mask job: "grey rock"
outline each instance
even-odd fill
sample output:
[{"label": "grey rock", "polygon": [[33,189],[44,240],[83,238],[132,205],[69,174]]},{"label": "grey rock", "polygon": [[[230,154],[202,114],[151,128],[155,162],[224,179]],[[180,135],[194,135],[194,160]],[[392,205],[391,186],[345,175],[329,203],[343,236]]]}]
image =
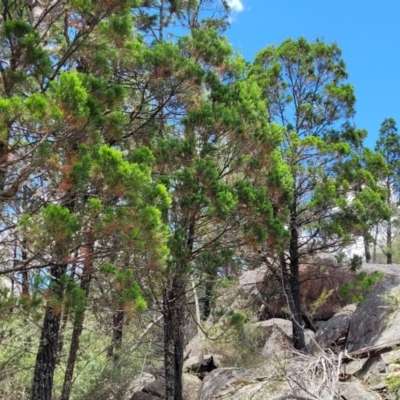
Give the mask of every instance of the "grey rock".
[{"label": "grey rock", "polygon": [[288,320],[284,319],[277,318],[273,318],[268,320],[259,322],[252,324],[253,327],[257,328],[261,328],[264,330],[267,337],[271,335],[275,329],[279,329],[287,336],[291,338],[293,337],[292,326],[292,322]]},{"label": "grey rock", "polygon": [[400,343],[400,309],[393,304],[400,295],[400,277],[393,275],[387,275],[366,297],[364,301],[357,308],[350,323],[350,325],[346,348],[348,352],[351,352],[370,347],[385,346],[394,346]]},{"label": "grey rock", "polygon": [[207,355],[203,356],[199,356],[189,357],[184,363],[183,368],[183,372],[186,372],[197,375],[197,377],[203,378],[216,368],[220,367],[221,363],[220,361],[222,357],[217,355],[216,356],[212,355]]},{"label": "grey rock", "polygon": [[166,399],[166,385],[165,378],[161,377],[158,377],[158,378],[145,387],[142,391],[149,394],[156,396],[162,399]]},{"label": "grey rock", "polygon": [[156,396],[154,396],[150,394],[142,392],[137,392],[132,396],[130,400],[160,400],[160,398]]},{"label": "grey rock", "polygon": [[264,277],[268,270],[268,268],[264,263],[262,266],[253,270],[248,270],[243,272],[239,278],[239,283],[240,291],[241,295],[245,297],[253,295],[259,295],[258,286],[263,284]]},{"label": "grey rock", "polygon": [[381,354],[381,358],[382,358],[386,365],[396,363],[400,363],[400,349],[397,349],[395,350]]},{"label": "grey rock", "polygon": [[382,397],[378,393],[368,390],[357,380],[353,378],[351,381],[342,383],[339,386],[340,395],[347,400],[382,400]]},{"label": "grey rock", "polygon": [[388,382],[385,381],[372,385],[369,386],[369,389],[375,391],[379,391],[383,390],[387,387],[387,383]]},{"label": "grey rock", "polygon": [[189,356],[190,357],[197,356],[201,356],[204,352],[203,348],[204,342],[204,338],[197,334],[190,340],[186,346],[184,351],[185,357]]},{"label": "grey rock", "polygon": [[148,373],[141,373],[141,374],[135,377],[130,383],[128,388],[127,389],[124,397],[123,400],[127,400],[131,399],[132,400],[132,396],[134,393],[142,391],[143,388],[147,385],[154,381],[155,381],[156,378],[152,375]]},{"label": "grey rock", "polygon": [[400,364],[394,363],[387,365],[387,372],[390,373],[400,372]]},{"label": "grey rock", "polygon": [[198,394],[202,381],[198,378],[196,376],[186,373],[184,373],[182,378],[183,388],[183,398],[186,400],[197,400],[198,398]]},{"label": "grey rock", "polygon": [[353,375],[357,373],[359,371],[361,371],[364,365],[364,364],[369,360],[365,358],[363,359],[357,359],[350,362],[342,365],[342,369],[341,369],[344,375]]},{"label": "grey rock", "polygon": [[221,368],[213,371],[204,379],[200,388],[198,400],[228,399],[231,400],[279,400],[290,399],[289,395],[291,391],[289,384],[285,381],[279,382],[275,380],[260,376],[259,371],[251,371],[238,368]]},{"label": "grey rock", "polygon": [[347,306],[340,311],[340,312],[336,314],[330,319],[320,327],[316,334],[315,340],[320,347],[325,348],[331,347],[333,345],[341,338],[346,337],[350,322],[350,321],[355,310],[355,306]]},{"label": "grey rock", "polygon": [[355,374],[361,379],[368,383],[372,384],[372,377],[381,375],[386,373],[386,365],[382,359],[381,356],[376,356],[371,358],[364,364],[362,369]]},{"label": "grey rock", "polygon": [[200,388],[198,400],[211,400],[214,395],[223,387],[233,380],[246,375],[246,370],[239,368],[221,368],[213,371],[204,379]]},{"label": "grey rock", "polygon": [[281,329],[276,328],[269,337],[266,342],[263,348],[262,353],[263,357],[270,359],[277,362],[283,362],[291,356],[292,352],[292,339],[285,335]]}]

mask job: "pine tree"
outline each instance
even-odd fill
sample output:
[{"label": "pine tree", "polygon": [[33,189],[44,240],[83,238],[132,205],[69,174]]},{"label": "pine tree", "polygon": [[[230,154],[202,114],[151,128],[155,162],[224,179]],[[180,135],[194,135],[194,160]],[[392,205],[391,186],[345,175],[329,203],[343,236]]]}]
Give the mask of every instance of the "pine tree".
[{"label": "pine tree", "polygon": [[[268,107],[270,119],[282,125],[285,129],[283,143],[281,147],[282,156],[289,167],[293,179],[292,196],[283,204],[275,203],[276,207],[286,207],[288,214],[286,221],[288,240],[279,250],[270,249],[272,254],[279,252],[279,266],[293,324],[293,337],[295,349],[305,350],[303,327],[303,314],[300,302],[299,270],[300,264],[305,257],[322,252],[339,250],[350,243],[359,223],[356,216],[358,201],[353,202],[349,196],[349,185],[344,185],[337,166],[351,156],[351,145],[353,138],[346,136],[346,126],[342,127],[354,113],[355,96],[353,87],[347,81],[347,75],[340,50],[336,44],[328,45],[319,40],[309,44],[303,37],[296,41],[289,39],[277,47],[271,46],[258,53],[254,62],[253,73],[262,88]],[[357,194],[360,199],[364,194]]]},{"label": "pine tree", "polygon": [[387,192],[387,204],[389,211],[389,215],[384,223],[384,235],[386,238],[384,253],[386,254],[386,260],[387,264],[391,264],[393,261],[393,250],[392,245],[394,237],[396,233],[393,225],[397,219],[398,213],[399,194],[400,182],[399,176],[400,170],[400,137],[397,131],[396,121],[392,118],[389,118],[384,120],[381,126],[379,136],[376,145],[375,150],[384,156],[387,166],[387,172],[381,177]]}]

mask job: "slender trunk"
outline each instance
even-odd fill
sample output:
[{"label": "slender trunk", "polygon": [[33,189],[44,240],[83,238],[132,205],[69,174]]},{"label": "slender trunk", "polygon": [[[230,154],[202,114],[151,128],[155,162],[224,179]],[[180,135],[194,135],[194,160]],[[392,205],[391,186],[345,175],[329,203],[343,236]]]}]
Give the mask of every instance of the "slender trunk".
[{"label": "slender trunk", "polygon": [[185,281],[178,272],[164,291],[164,339],[165,351],[164,356],[166,387],[166,400],[182,400],[182,381],[184,350],[184,340],[185,304],[186,297],[185,288]]},{"label": "slender trunk", "polygon": [[174,400],[174,395],[175,389],[174,384],[175,380],[174,361],[174,323],[175,325],[174,316],[174,303],[173,305],[170,298],[171,290],[167,286],[169,282],[168,281],[163,293],[163,306],[164,328],[164,364],[166,387],[166,400]]},{"label": "slender trunk", "polygon": [[373,246],[373,263],[376,263],[377,261],[377,243],[379,230],[379,226],[378,224],[376,225],[374,241]]},{"label": "slender trunk", "polygon": [[196,322],[198,334],[201,338],[202,334],[202,332],[200,326],[201,322],[200,311],[199,300],[198,298],[196,286],[193,276],[191,276],[191,281],[194,299],[195,305]]},{"label": "slender trunk", "polygon": [[364,232],[363,236],[365,252],[365,257],[366,263],[370,263],[371,262],[371,258],[370,245],[368,232]]},{"label": "slender trunk", "polygon": [[[64,304],[64,308],[62,318],[62,322],[60,330],[60,334],[58,346],[57,364],[61,363],[60,362],[61,357],[64,345],[64,337],[63,332],[65,331],[69,318],[70,313],[70,309],[68,304]],[[75,275],[78,255],[79,255],[77,250],[74,254],[74,261],[73,261],[70,273],[70,278],[72,281],[75,279]]]},{"label": "slender trunk", "polygon": [[[80,337],[83,330],[83,326],[85,314],[86,305],[80,305],[80,309],[75,314],[74,326],[71,341],[69,354],[65,372],[62,392],[60,400],[67,400],[69,399],[72,386],[72,382],[75,365],[80,343]],[[91,243],[85,250],[85,258],[80,287],[85,293],[85,299],[87,300],[89,295],[92,276],[92,264],[93,244]]]},{"label": "slender trunk", "polygon": [[64,308],[63,312],[62,317],[60,332],[58,346],[57,355],[57,359],[56,363],[59,364],[60,362],[64,344],[64,337],[63,333],[65,330],[69,317],[69,306],[66,304],[64,304]]},{"label": "slender trunk", "polygon": [[[387,230],[387,253],[386,251],[387,259],[387,264],[392,264],[392,228],[391,217],[391,213],[390,213],[388,221]],[[388,200],[388,205],[390,209],[391,201],[391,188],[390,181],[388,178],[387,182]]]},{"label": "slender trunk", "polygon": [[63,295],[63,285],[60,278],[66,273],[67,264],[60,264],[51,267],[51,297],[47,303],[41,334],[40,342],[35,364],[34,374],[30,400],[51,400],[52,396],[53,380],[54,372],[56,365],[58,344],[60,328],[61,306]]},{"label": "slender trunk", "polygon": [[125,313],[123,309],[119,309],[113,313],[113,323],[112,342],[109,348],[108,352],[108,356],[113,358],[114,363],[117,363],[120,357],[120,352],[122,347],[123,329],[124,317]]},{"label": "slender trunk", "polygon": [[[29,274],[28,269],[27,271],[25,267],[24,268],[21,272],[21,279],[22,295],[24,298],[29,299],[30,297],[30,289],[29,278]],[[27,260],[27,254],[25,248],[25,239],[22,243],[21,253],[21,257],[22,261],[23,262]]]},{"label": "slender trunk", "polygon": [[209,279],[207,279],[205,286],[205,297],[203,311],[203,319],[206,320],[209,316],[211,312],[211,303],[213,288],[213,280]]},{"label": "slender trunk", "polygon": [[184,353],[184,335],[185,313],[185,309],[184,305],[185,301],[185,285],[183,280],[179,277],[174,280],[173,293],[177,293],[176,310],[176,321],[175,330],[174,351],[175,361],[174,365],[175,373],[175,400],[182,400],[182,391],[183,387],[182,380],[183,369]]},{"label": "slender trunk", "polygon": [[[7,125],[7,133],[4,137],[0,139],[0,192],[3,192],[5,188],[8,169],[9,147],[9,136],[8,132],[10,131],[11,127]],[[7,97],[9,97],[8,94],[7,92]],[[4,80],[4,75],[3,78]]]},{"label": "slender trunk", "polygon": [[[290,231],[291,235],[289,252],[290,260],[289,275],[286,279],[284,275],[284,280],[287,286],[286,294],[288,297],[289,306],[293,329],[293,344],[295,349],[302,351],[304,351],[306,347],[303,326],[303,320],[300,301],[299,263],[299,239],[297,227],[297,213],[296,204],[294,200],[291,208],[290,217]],[[281,263],[286,261],[283,253],[281,256]],[[283,265],[285,273],[287,270],[286,266]]]}]

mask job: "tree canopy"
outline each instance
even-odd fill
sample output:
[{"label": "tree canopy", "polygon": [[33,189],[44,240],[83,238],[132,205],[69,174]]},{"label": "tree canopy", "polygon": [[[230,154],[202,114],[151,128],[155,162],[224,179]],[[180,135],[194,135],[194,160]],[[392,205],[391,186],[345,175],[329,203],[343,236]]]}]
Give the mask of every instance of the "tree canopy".
[{"label": "tree canopy", "polygon": [[[182,400],[182,375],[190,319],[204,335],[203,323],[215,309],[215,294],[221,282],[236,280],[241,268],[249,268],[249,259],[265,262],[279,278],[288,300],[289,317],[293,323],[293,344],[299,350],[306,351],[303,326],[313,324],[300,305],[299,267],[304,260],[324,252],[338,253],[362,237],[368,254],[370,244],[376,245],[375,228],[386,223],[387,243],[384,251],[390,264],[397,213],[399,142],[395,120],[384,120],[375,152],[362,146],[367,132],[351,123],[357,102],[338,45],[300,38],[262,49],[250,63],[233,50],[224,33],[229,24],[229,7],[226,1],[193,0],[43,1],[0,1],[0,227],[1,231],[0,262],[0,307],[4,324],[0,329],[0,379],[6,383],[0,394],[8,398],[18,392],[30,400],[88,398],[110,377],[130,375],[129,364],[151,328],[155,339],[147,351],[166,380],[166,400]],[[7,329],[18,339],[10,357],[6,353]],[[232,326],[243,324],[245,318],[233,312]],[[33,331],[28,343],[23,335],[25,324]],[[196,315],[192,315],[191,301],[196,303]],[[125,343],[132,351],[124,355]],[[157,352],[155,342],[163,348]]]}]

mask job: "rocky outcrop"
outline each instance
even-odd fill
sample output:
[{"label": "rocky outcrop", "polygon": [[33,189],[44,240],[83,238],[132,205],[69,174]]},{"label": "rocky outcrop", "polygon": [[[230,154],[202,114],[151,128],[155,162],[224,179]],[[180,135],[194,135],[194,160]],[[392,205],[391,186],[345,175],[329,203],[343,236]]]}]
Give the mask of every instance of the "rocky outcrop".
[{"label": "rocky outcrop", "polygon": [[266,337],[270,336],[273,332],[274,330],[278,329],[283,332],[286,336],[291,337],[292,337],[293,332],[292,331],[292,322],[288,320],[284,319],[277,318],[274,318],[256,323],[255,322],[252,326],[256,328],[261,328],[264,330]]},{"label": "rocky outcrop", "polygon": [[223,368],[214,371],[204,379],[200,388],[198,400],[210,400],[222,398],[232,400],[262,400],[266,399],[273,400],[280,400],[287,399],[291,389],[287,382],[278,382],[265,376],[259,376],[256,372],[238,368]]},{"label": "rocky outcrop", "polygon": [[381,351],[385,348],[389,348],[400,344],[400,278],[394,275],[388,275],[366,297],[363,303],[358,306],[351,321],[347,339],[346,350],[350,353],[355,354],[360,353],[365,349],[369,349],[371,353],[375,351]]},{"label": "rocky outcrop", "polygon": [[183,398],[186,400],[198,400],[198,395],[199,391],[202,381],[196,376],[188,373],[184,373],[182,378],[183,384]]},{"label": "rocky outcrop", "polygon": [[[292,323],[285,319],[274,318],[264,321],[246,324],[245,332],[254,334],[260,342],[258,349],[263,356],[257,368],[223,368],[220,356],[211,353],[212,345],[206,337],[196,336],[188,344],[185,355],[190,355],[184,364],[184,397],[188,400],[235,400],[258,399],[279,400],[295,398],[306,398],[311,391],[320,390],[313,398],[327,399],[331,400],[339,394],[342,399],[351,400],[400,400],[400,288],[400,277],[389,273],[365,298],[364,302],[357,306],[346,306],[338,312],[335,297],[331,299],[331,304],[317,312],[316,317],[326,317],[332,313],[331,318],[320,326],[314,337],[310,331],[306,331],[310,349],[318,348],[319,352],[309,356],[296,354],[292,348]],[[311,287],[301,286],[308,294],[302,296],[303,304],[306,308],[325,290],[335,289],[356,275],[345,270],[320,263],[319,272],[302,269],[303,284]],[[235,297],[235,305],[241,305],[244,298],[253,300],[260,297],[261,275],[266,271],[261,268],[247,273],[240,279],[239,299]],[[165,397],[165,383],[160,377],[136,393],[131,400],[157,400]],[[329,376],[331,380],[326,385],[319,380],[324,376]],[[328,363],[319,363],[324,356],[329,358]],[[233,345],[228,349],[233,352],[237,351]],[[225,355],[224,362],[231,358],[221,351]],[[221,349],[216,345],[215,352]]]},{"label": "rocky outcrop", "polygon": [[130,400],[160,400],[160,398],[144,392],[137,392],[132,396]]},{"label": "rocky outcrop", "polygon": [[159,377],[145,387],[142,391],[143,392],[144,392],[162,399],[166,399],[166,385],[165,378],[161,377]]},{"label": "rocky outcrop", "polygon": [[[151,382],[140,390],[133,394],[130,400],[161,400],[166,398],[166,386],[164,377],[159,377]],[[183,388],[183,392],[185,400],[197,400],[198,396],[199,389],[202,381],[195,376],[187,373],[184,373],[182,377]]]},{"label": "rocky outcrop", "polygon": [[348,331],[351,319],[356,308],[356,305],[348,305],[342,309],[339,313],[335,314],[332,318],[325,322],[318,330],[315,337],[315,345],[311,346],[312,350],[316,350],[317,347],[324,349],[330,347],[338,348],[338,344],[339,345],[343,344],[347,336]]},{"label": "rocky outcrop", "polygon": [[202,379],[206,376],[212,371],[220,366],[220,361],[221,356],[215,355],[207,355],[203,356],[196,356],[190,357],[184,362],[183,367],[183,372],[186,372],[190,374],[193,374]]},{"label": "rocky outcrop", "polygon": [[[147,385],[153,382],[156,378],[152,375],[148,373],[142,373],[136,377],[135,378],[129,385],[129,386],[125,393],[123,400],[141,400],[141,398],[137,397],[132,397],[132,395],[138,392],[141,393],[142,389]],[[145,397],[141,397],[144,399],[142,400],[145,400]]]},{"label": "rocky outcrop", "polygon": [[352,381],[346,382],[340,384],[339,389],[341,399],[352,400],[382,400],[382,397],[377,393],[367,389],[357,380],[353,379]]}]

